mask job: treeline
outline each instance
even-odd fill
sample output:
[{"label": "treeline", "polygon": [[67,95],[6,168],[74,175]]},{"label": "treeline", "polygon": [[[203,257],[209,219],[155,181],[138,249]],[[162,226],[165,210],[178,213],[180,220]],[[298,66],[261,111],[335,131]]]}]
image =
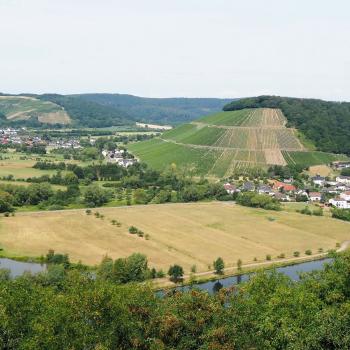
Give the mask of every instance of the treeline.
[{"label": "treeline", "polygon": [[331,102],[314,99],[309,99],[293,98],[274,96],[260,96],[258,97],[246,98],[231,102],[224,107],[224,111],[238,110],[246,108],[280,108],[288,121],[288,127],[294,127],[298,129],[309,139],[316,145],[319,150],[327,152],[342,153],[350,155],[350,103],[346,102]]},{"label": "treeline", "polygon": [[14,212],[15,207],[19,207],[33,205],[38,205],[39,208],[44,209],[60,209],[69,204],[77,201],[80,195],[80,191],[78,185],[68,185],[66,190],[60,190],[54,191],[51,185],[47,183],[33,183],[28,186],[7,184],[0,184],[0,213],[7,213]]},{"label": "treeline", "polygon": [[264,194],[259,194],[255,192],[242,192],[237,196],[236,201],[239,204],[245,206],[257,208],[260,208],[268,210],[281,210],[281,206],[280,202],[276,199],[268,195]]},{"label": "treeline", "polygon": [[41,132],[42,137],[45,138],[49,138],[54,137],[52,138],[72,137],[93,136],[112,136],[116,133],[115,132],[110,130],[102,130],[96,129],[92,130],[80,129],[74,129],[70,130],[66,130],[62,131],[56,130],[46,130]]},{"label": "treeline", "polygon": [[350,209],[346,209],[334,208],[332,210],[332,217],[335,218],[346,221],[350,221]]},{"label": "treeline", "polygon": [[145,350],[172,349],[184,350],[213,349],[221,350],[232,349],[282,350],[287,349],[350,349],[350,311],[350,291],[349,286],[350,254],[339,256],[323,270],[304,274],[299,282],[294,282],[286,276],[275,272],[260,272],[254,275],[249,282],[230,289],[221,289],[217,294],[212,296],[194,289],[183,293],[178,292],[159,297],[149,287],[133,284],[120,285],[109,279],[92,279],[88,273],[57,267],[35,277],[28,275],[10,280],[5,272],[0,273],[0,298],[1,302],[0,325],[0,348],[11,350],[26,349],[75,350],[96,349],[141,349]]},{"label": "treeline", "polygon": [[[75,202],[90,207],[101,206],[114,199],[121,201],[125,200],[125,205],[137,204],[177,202],[193,202],[206,199],[227,200],[232,200],[234,196],[228,195],[220,183],[213,184],[204,179],[197,181],[185,176],[180,175],[170,169],[162,173],[148,168],[145,164],[136,163],[135,165],[125,168],[112,163],[102,164],[95,164],[84,167],[74,164],[37,162],[36,167],[42,169],[58,169],[57,173],[51,175],[43,175],[39,177],[31,177],[26,180],[32,184],[28,186],[8,185],[0,185],[3,192],[4,205],[0,212],[7,212],[11,206],[38,205],[42,208],[62,209],[56,206],[65,206]],[[46,196],[39,201],[32,201],[31,191],[40,193],[42,189]],[[66,185],[68,189],[54,191],[50,185]],[[108,181],[103,187],[92,182],[101,180]],[[80,192],[80,185],[86,186]],[[68,170],[63,174],[62,169]]]},{"label": "treeline", "polygon": [[57,179],[69,176],[71,180],[68,180],[72,183],[76,183],[80,180],[86,180],[89,182],[99,180],[105,180],[114,181],[119,180],[126,176],[138,174],[141,175],[145,173],[141,170],[142,168],[137,165],[128,168],[124,168],[116,164],[111,163],[101,164],[94,164],[83,167],[76,164],[71,164],[63,162],[53,162],[39,161],[34,164],[33,168],[44,170],[57,170],[61,171],[66,170],[71,172],[71,174],[67,174],[63,176],[60,172],[52,176],[46,175],[39,177],[31,177],[26,180],[29,182],[49,182],[55,184],[67,185],[66,181],[61,182]]},{"label": "treeline", "polygon": [[[35,144],[31,146],[23,144],[16,144],[14,145],[10,145],[11,149],[12,148],[16,149],[16,152],[19,152],[29,154],[36,154],[43,155],[47,153],[46,151],[46,147],[43,145]],[[8,148],[10,147],[7,145],[5,146]]]}]

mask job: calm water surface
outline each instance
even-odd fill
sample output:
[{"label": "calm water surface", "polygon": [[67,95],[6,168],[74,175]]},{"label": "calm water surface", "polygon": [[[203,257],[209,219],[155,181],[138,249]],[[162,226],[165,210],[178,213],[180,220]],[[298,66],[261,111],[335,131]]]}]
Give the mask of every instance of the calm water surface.
[{"label": "calm water surface", "polygon": [[33,274],[35,274],[41,272],[46,271],[46,265],[44,264],[35,263],[27,262],[21,262],[10,259],[4,258],[0,258],[0,269],[9,269],[10,271],[11,277],[16,277],[21,275],[25,272],[29,272]]},{"label": "calm water surface", "polygon": [[[174,290],[181,291],[187,291],[193,288],[206,291],[210,294],[214,294],[224,287],[230,287],[232,286],[248,280],[252,274],[243,274],[237,276],[225,277],[219,280],[195,284],[191,286],[182,286],[174,288]],[[284,274],[288,276],[293,280],[298,281],[300,277],[300,273],[304,273],[323,269],[325,264],[331,262],[333,259],[326,258],[324,259],[302,263],[284,267],[276,268],[277,271]],[[162,295],[163,291],[158,294]]]}]

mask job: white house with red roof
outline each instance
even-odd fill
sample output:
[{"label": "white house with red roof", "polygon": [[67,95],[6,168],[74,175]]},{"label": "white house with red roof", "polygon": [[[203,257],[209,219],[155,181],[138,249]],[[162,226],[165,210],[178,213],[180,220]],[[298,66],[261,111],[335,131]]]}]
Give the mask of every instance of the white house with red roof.
[{"label": "white house with red roof", "polygon": [[276,190],[278,190],[282,189],[286,192],[292,192],[296,191],[296,187],[294,185],[290,184],[289,184],[275,180],[271,180],[270,183],[272,184],[272,188]]},{"label": "white house with red roof", "polygon": [[312,201],[320,201],[321,199],[321,193],[319,192],[310,192],[309,195],[309,199]]},{"label": "white house with red roof", "polygon": [[235,192],[239,192],[239,188],[238,190],[237,187],[234,185],[229,183],[225,183],[223,187],[224,187],[224,188],[228,194],[234,194]]}]

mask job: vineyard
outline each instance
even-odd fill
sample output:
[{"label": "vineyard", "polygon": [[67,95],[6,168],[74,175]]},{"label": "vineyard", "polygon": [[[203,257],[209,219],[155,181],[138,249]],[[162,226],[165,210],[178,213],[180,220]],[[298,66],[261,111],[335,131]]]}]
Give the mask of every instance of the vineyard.
[{"label": "vineyard", "polygon": [[296,135],[295,130],[286,128],[286,120],[280,110],[267,108],[259,108],[217,113],[178,127],[165,133],[156,139],[131,145],[130,150],[139,158],[157,169],[163,169],[172,164],[191,170],[193,174],[221,177],[230,176],[238,170],[241,172],[256,168],[263,168],[275,164],[280,165],[293,164],[310,165],[325,164],[335,160],[345,159],[342,155],[329,154],[320,152],[310,152],[306,150]]},{"label": "vineyard", "polygon": [[323,164],[327,164],[337,160],[349,160],[345,155],[339,155],[330,153],[320,152],[292,152],[282,151],[283,155],[288,164],[299,164],[305,166],[310,166]]},{"label": "vineyard", "polygon": [[53,124],[57,123],[62,124],[69,124],[71,121],[69,116],[63,108],[58,105],[51,102],[46,101],[42,101],[38,99],[30,97],[20,96],[0,96],[0,114],[3,114],[9,120],[15,121],[18,120],[27,120],[36,117],[40,122],[45,123]]}]

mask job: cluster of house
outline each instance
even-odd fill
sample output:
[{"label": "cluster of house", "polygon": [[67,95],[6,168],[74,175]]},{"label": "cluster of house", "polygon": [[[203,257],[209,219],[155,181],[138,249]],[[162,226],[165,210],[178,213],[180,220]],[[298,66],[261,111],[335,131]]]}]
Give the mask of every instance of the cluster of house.
[{"label": "cluster of house", "polygon": [[136,163],[138,161],[134,158],[128,158],[127,159],[125,150],[121,149],[116,149],[111,151],[103,150],[102,153],[107,162],[114,163],[118,164],[118,165],[123,167],[126,168]]},{"label": "cluster of house", "polygon": [[0,129],[0,144],[4,144],[3,145],[14,143],[12,144],[22,144],[22,140],[20,136],[18,136],[19,129],[7,128],[3,128],[5,129]]},{"label": "cluster of house", "polygon": [[239,192],[254,191],[260,194],[266,194],[272,196],[281,201],[292,201],[294,196],[297,194],[299,194],[296,187],[290,183],[292,180],[288,179],[283,182],[275,180],[270,180],[268,184],[260,184],[256,185],[256,184],[250,181],[245,182],[240,186],[230,183],[225,183],[224,188],[228,194],[231,194]]},{"label": "cluster of house", "polygon": [[[346,209],[350,209],[350,176],[338,176],[333,180],[328,180],[324,177],[318,175],[311,178],[311,188],[317,188],[318,191],[298,189],[292,184],[293,179],[284,180],[283,182],[275,180],[269,180],[267,184],[258,184],[248,181],[239,186],[231,183],[225,183],[224,188],[228,194],[231,194],[243,191],[254,191],[260,194],[266,194],[284,202],[295,201],[297,197],[304,197],[307,201],[314,202],[326,202],[325,204],[339,208]],[[327,202],[323,199],[331,197]]]},{"label": "cluster of house", "polygon": [[327,180],[323,177],[318,175],[312,178],[311,177],[312,182],[320,188],[320,192],[318,193],[320,200],[326,195],[333,197],[328,200],[328,204],[335,207],[345,209],[350,209],[350,176],[345,176],[339,175],[333,180]]},{"label": "cluster of house", "polygon": [[10,128],[3,128],[5,129],[0,129],[0,144],[5,145],[28,145],[26,146],[42,145],[46,143],[39,136],[35,136],[29,135],[25,132],[25,128],[18,129]]},{"label": "cluster of house", "polygon": [[350,168],[350,161],[336,161],[331,163],[332,167],[337,170],[341,170],[343,169]]},{"label": "cluster of house", "polygon": [[61,148],[68,149],[72,148],[75,149],[79,149],[83,147],[80,144],[80,143],[79,139],[58,139],[49,142],[48,145],[49,146],[53,148]]}]

